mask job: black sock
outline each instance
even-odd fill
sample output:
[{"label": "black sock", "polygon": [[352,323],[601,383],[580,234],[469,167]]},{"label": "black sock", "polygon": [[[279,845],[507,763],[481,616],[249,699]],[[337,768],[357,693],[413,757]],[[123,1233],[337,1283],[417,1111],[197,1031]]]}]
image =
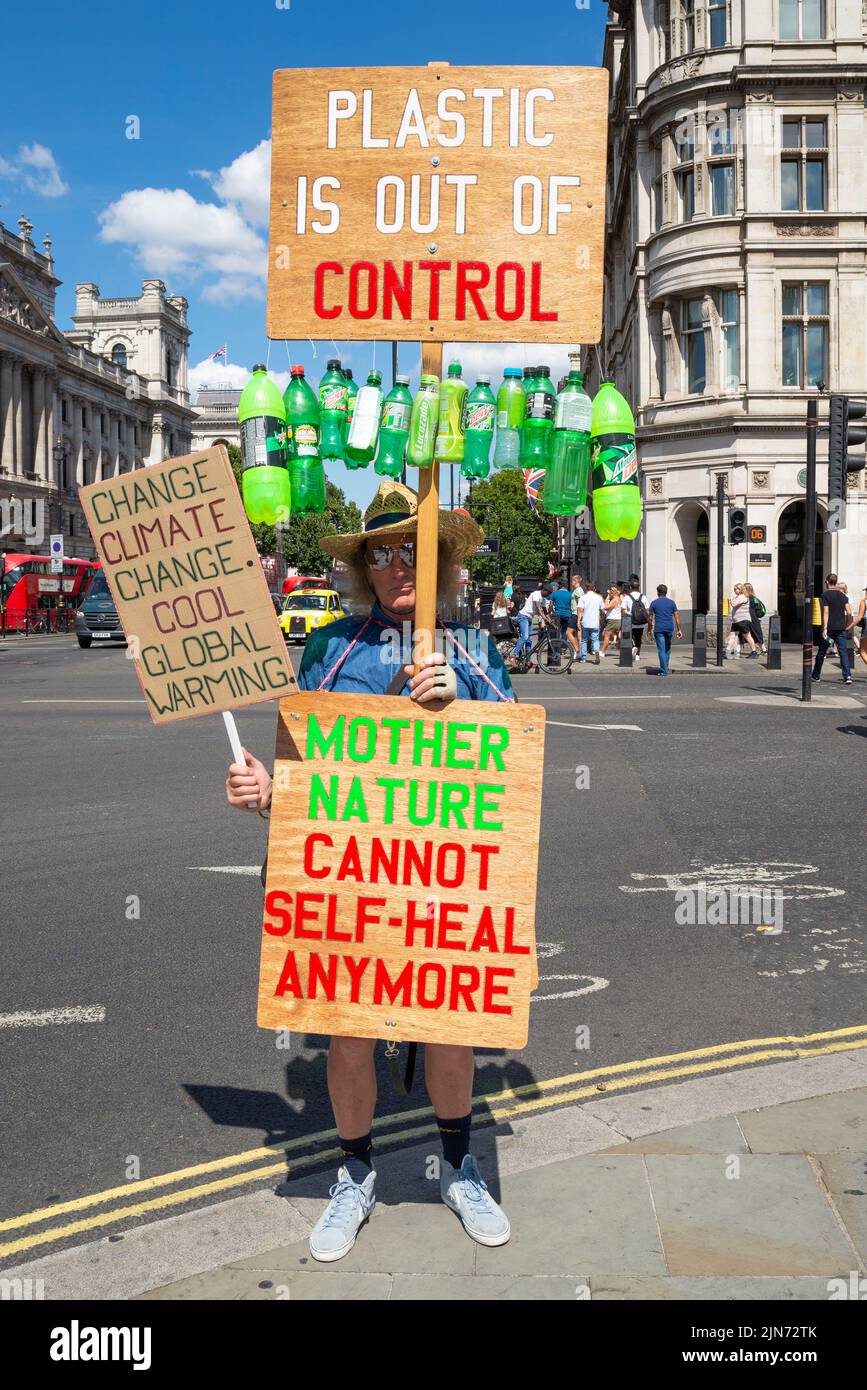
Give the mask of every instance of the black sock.
[{"label": "black sock", "polygon": [[339,1142],[343,1156],[343,1164],[353,1182],[361,1185],[369,1175],[372,1169],[372,1140],[371,1131],[358,1138],[347,1140],[339,1136]]},{"label": "black sock", "polygon": [[460,1168],[464,1157],[469,1153],[469,1140],[472,1114],[452,1119],[436,1117],[445,1158],[454,1168]]}]

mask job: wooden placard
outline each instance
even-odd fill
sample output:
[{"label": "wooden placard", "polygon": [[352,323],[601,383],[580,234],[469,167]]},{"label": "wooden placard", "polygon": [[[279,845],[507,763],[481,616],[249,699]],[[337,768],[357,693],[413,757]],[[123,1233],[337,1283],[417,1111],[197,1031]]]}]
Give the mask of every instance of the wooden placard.
[{"label": "wooden placard", "polygon": [[365,339],[571,343],[597,343],[601,332],[608,86],[606,69],[563,67],[455,67],[438,63],[419,68],[286,69],[274,73],[268,331],[270,338]]},{"label": "wooden placard", "polygon": [[154,723],[159,723],[223,711],[286,695],[298,688],[225,446],[218,445],[199,453],[173,459],[80,488],[79,494]]},{"label": "wooden placard", "polygon": [[440,713],[395,697],[300,693],[280,701],[260,972],[258,1024],[269,1029],[521,1049],[527,1042],[530,992],[535,982],[535,903],[546,711],[538,706],[456,700]]}]

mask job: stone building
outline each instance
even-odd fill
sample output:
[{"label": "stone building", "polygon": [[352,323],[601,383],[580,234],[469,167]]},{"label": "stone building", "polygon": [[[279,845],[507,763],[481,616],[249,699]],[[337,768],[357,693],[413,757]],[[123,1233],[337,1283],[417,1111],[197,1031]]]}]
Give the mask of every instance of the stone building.
[{"label": "stone building", "polygon": [[211,386],[202,386],[198,390],[194,407],[194,418],[192,426],[193,446],[194,450],[205,449],[217,443],[240,445],[240,428],[237,417],[238,405],[242,393],[239,389]]},{"label": "stone building", "polygon": [[77,496],[77,486],[191,451],[191,412],[187,387],[187,300],[168,294],[161,280],[144,280],[140,297],[102,299],[95,283],[76,284],[75,327],[63,333],[55,324],[55,291],[60,282],[55,276],[50,237],[43,240],[41,253],[33,244],[31,223],[21,217],[18,236],[0,224],[0,549],[47,553],[48,533],[63,532],[67,556],[95,555]]},{"label": "stone building", "polygon": [[[638,541],[595,545],[594,570],[603,582],[639,568],[646,588],[665,581],[685,614],[716,607],[716,476],[722,472],[729,502],[747,507],[748,543],[724,547],[726,590],[736,581],[750,581],[770,612],[780,611],[785,639],[799,639],[804,588],[806,405],[821,381],[832,392],[867,395],[867,317],[864,310],[867,257],[867,124],[865,118],[867,3],[851,0],[623,0],[610,6],[603,58],[611,76],[603,363],[635,410],[645,514]],[[850,477],[847,529],[832,535],[824,531],[827,489],[827,432],[819,434],[816,579],[835,569],[856,595],[866,582],[867,497],[863,472]],[[596,353],[588,352],[588,389],[598,386]],[[827,424],[827,402],[821,401],[820,422]]]}]

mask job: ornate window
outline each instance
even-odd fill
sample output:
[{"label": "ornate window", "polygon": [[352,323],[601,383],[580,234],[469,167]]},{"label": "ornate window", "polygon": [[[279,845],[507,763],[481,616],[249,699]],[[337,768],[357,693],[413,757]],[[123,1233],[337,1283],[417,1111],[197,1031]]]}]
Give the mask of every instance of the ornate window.
[{"label": "ornate window", "polygon": [[728,16],[727,12],[728,0],[709,0],[708,7],[708,26],[709,32],[708,47],[712,49],[724,47],[728,41]]},{"label": "ornate window", "polygon": [[713,216],[725,216],[734,214],[734,166],[732,162],[717,162],[709,165],[709,173],[711,188],[711,210]]},{"label": "ornate window", "polygon": [[739,293],[737,289],[721,290],[719,296],[720,337],[720,366],[721,388],[725,391],[738,391],[740,383],[740,335]]},{"label": "ornate window", "polygon": [[816,385],[820,380],[827,380],[829,327],[828,286],[826,282],[800,282],[782,284],[782,377],[784,386],[803,388]]},{"label": "ornate window", "polygon": [[111,351],[111,361],[117,366],[127,370],[127,350],[123,343],[118,342],[113,347]]},{"label": "ornate window", "polygon": [[781,185],[781,202],[783,211],[820,211],[826,209],[827,121],[823,118],[808,116],[796,116],[782,118]]},{"label": "ornate window", "polygon": [[690,53],[696,48],[696,0],[681,0],[682,6],[684,53]]},{"label": "ornate window", "polygon": [[677,173],[677,182],[680,210],[680,222],[688,222],[692,220],[695,210],[695,170],[691,167]]},{"label": "ornate window", "polygon": [[800,41],[819,40],[824,37],[824,0],[780,0],[780,32],[779,36],[781,41]]},{"label": "ornate window", "polygon": [[700,394],[704,392],[707,384],[707,373],[704,307],[702,298],[683,300],[681,307],[681,332],[684,375],[684,391],[689,394]]},{"label": "ornate window", "polygon": [[671,7],[670,0],[657,0],[655,21],[658,39],[658,47],[657,51],[658,65],[662,65],[670,61],[672,55],[671,40]]}]

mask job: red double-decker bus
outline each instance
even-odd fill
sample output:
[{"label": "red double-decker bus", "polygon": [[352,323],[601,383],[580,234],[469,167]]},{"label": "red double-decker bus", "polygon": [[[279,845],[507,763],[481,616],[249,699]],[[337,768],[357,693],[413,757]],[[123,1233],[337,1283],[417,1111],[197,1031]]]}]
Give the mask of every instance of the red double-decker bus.
[{"label": "red double-decker bus", "polygon": [[95,573],[100,567],[99,561],[70,557],[63,560],[62,574],[52,574],[50,556],[7,552],[2,557],[2,572],[0,580],[0,621],[5,631],[50,631],[67,628]]}]

